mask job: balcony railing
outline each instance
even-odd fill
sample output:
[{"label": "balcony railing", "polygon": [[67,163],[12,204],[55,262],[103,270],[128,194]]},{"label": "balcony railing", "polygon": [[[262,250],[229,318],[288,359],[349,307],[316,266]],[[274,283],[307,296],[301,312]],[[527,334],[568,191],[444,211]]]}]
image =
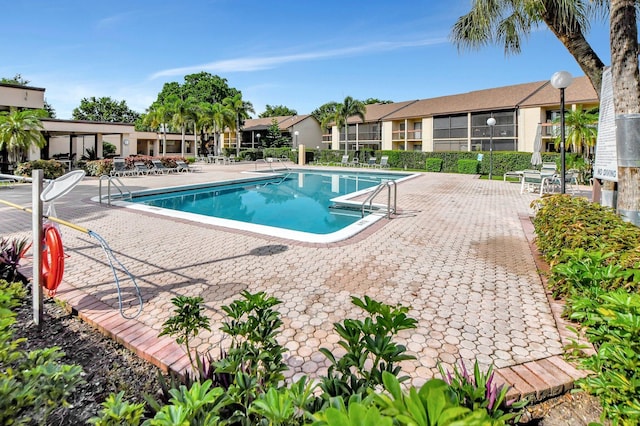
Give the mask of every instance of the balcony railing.
[{"label": "balcony railing", "polygon": [[[406,132],[407,140],[409,140],[418,141],[422,139],[422,131],[421,129],[419,130],[407,130]],[[404,140],[405,138],[405,130],[397,130],[392,132],[392,139],[395,141],[400,140]]]}]

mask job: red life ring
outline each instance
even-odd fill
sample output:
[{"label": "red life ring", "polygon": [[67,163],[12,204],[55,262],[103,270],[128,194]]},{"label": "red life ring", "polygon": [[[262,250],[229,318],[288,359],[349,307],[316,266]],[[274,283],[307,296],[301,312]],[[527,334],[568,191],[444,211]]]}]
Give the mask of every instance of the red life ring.
[{"label": "red life ring", "polygon": [[42,256],[41,268],[42,274],[42,286],[47,289],[50,296],[55,295],[57,289],[62,280],[64,269],[64,251],[61,236],[57,228],[50,224],[46,224],[43,229],[44,241],[44,246]]}]

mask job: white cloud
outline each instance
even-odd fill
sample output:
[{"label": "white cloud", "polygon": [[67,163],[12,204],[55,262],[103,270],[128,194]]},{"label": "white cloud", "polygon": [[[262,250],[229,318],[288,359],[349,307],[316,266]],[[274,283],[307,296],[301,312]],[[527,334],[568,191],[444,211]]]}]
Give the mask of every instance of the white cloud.
[{"label": "white cloud", "polygon": [[282,55],[259,57],[247,57],[217,61],[205,64],[161,70],[151,75],[151,80],[162,77],[179,76],[204,71],[215,73],[242,72],[248,72],[274,68],[279,65],[288,63],[364,54],[372,52],[389,51],[413,47],[420,47],[444,43],[448,42],[446,38],[435,38],[429,39],[400,42],[379,42],[346,48],[287,55]]}]

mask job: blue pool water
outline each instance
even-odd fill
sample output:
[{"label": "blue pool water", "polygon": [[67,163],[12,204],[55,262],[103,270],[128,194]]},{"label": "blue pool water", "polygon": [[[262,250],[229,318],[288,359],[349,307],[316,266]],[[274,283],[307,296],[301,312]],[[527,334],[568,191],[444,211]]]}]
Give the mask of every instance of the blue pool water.
[{"label": "blue pool water", "polygon": [[150,206],[207,216],[315,234],[331,234],[362,219],[359,211],[329,208],[334,204],[331,200],[337,197],[375,187],[384,180],[397,180],[408,174],[390,173],[333,172],[297,170],[277,176],[236,183],[219,184],[195,189],[183,188],[172,188],[170,192],[145,196],[135,196],[132,201]]}]

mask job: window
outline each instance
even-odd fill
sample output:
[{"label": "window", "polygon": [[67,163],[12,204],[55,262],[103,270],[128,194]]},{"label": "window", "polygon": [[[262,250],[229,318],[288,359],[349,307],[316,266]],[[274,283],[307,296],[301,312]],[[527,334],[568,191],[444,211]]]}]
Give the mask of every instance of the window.
[{"label": "window", "polygon": [[[494,150],[505,151],[513,151],[517,150],[517,145],[516,140],[517,134],[516,129],[515,110],[506,110],[508,111],[487,112],[475,113],[471,115],[471,129],[472,146],[476,149],[485,151],[489,151],[489,140],[492,135]],[[487,121],[491,116],[495,119],[496,123],[493,127],[493,134],[491,127],[487,125]]]},{"label": "window", "polygon": [[454,140],[438,141],[434,140],[433,151],[435,152],[458,151],[467,151],[467,140]]},{"label": "window", "polygon": [[434,139],[464,138],[466,138],[468,133],[467,120],[467,114],[463,115],[459,115],[439,117],[434,117],[434,128],[433,135]]}]

